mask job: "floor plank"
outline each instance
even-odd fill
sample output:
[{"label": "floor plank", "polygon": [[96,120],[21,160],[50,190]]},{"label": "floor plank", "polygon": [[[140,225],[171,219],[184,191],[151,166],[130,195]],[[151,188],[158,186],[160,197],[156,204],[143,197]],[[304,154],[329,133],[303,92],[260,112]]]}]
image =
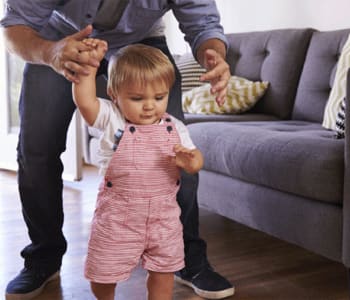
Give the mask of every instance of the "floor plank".
[{"label": "floor plank", "polygon": [[[347,278],[346,271],[342,264],[334,262],[305,250],[234,222],[205,210],[200,209],[200,226],[201,234],[208,243],[208,253],[212,266],[236,285],[236,295],[228,299],[246,300],[348,300]],[[36,300],[66,300],[70,299],[85,300],[93,299],[88,283],[83,276],[83,266],[86,249],[90,223],[94,207],[98,183],[97,172],[94,167],[84,166],[84,179],[79,182],[65,182],[64,195],[65,222],[64,231],[68,241],[68,251],[64,258],[60,279],[49,284],[44,291]],[[8,280],[16,274],[22,266],[23,262],[19,255],[20,250],[28,241],[25,225],[22,219],[15,173],[6,171],[0,171],[0,289],[3,294]],[[146,272],[140,268],[136,268],[129,281],[121,283],[118,288],[116,299],[125,300],[146,300],[145,280]],[[173,299],[178,300],[201,300],[188,288],[176,284]]]}]

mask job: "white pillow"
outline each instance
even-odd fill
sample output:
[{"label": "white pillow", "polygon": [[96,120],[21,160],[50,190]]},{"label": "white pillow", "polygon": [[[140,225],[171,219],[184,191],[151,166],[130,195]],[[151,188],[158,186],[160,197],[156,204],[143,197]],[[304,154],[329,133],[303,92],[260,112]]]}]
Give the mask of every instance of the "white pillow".
[{"label": "white pillow", "polygon": [[338,61],[336,73],[332,89],[331,90],[330,95],[325,107],[323,123],[322,122],[323,127],[334,130],[336,130],[336,119],[341,107],[341,101],[345,98],[346,94],[346,80],[347,72],[350,67],[350,34],[348,38],[344,45],[340,56]]},{"label": "white pillow", "polygon": [[205,114],[235,114],[244,112],[253,107],[256,103],[264,94],[270,82],[265,81],[258,81],[254,82],[244,78],[236,76],[232,76],[229,80],[226,100],[223,106],[218,106],[215,100],[215,95],[211,94],[210,89],[211,87],[209,83],[192,89],[189,91],[183,93],[182,100],[183,111],[188,113]]}]

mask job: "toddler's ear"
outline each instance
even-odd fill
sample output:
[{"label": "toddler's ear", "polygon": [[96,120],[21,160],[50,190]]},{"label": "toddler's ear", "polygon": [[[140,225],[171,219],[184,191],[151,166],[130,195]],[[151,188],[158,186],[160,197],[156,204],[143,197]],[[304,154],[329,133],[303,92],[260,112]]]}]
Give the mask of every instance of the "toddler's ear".
[{"label": "toddler's ear", "polygon": [[110,98],[115,105],[118,106],[118,98],[117,94],[113,92],[111,88],[108,88],[107,91],[107,93]]},{"label": "toddler's ear", "polygon": [[107,93],[110,98],[110,99],[114,101],[114,100],[116,97],[114,93],[110,87],[107,89]]}]

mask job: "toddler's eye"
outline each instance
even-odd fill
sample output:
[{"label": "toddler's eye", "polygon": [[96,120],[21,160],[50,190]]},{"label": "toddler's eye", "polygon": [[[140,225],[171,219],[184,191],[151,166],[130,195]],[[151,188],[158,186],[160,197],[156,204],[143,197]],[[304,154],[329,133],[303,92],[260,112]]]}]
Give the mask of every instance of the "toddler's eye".
[{"label": "toddler's eye", "polygon": [[158,101],[160,101],[164,99],[164,96],[158,96],[154,98]]},{"label": "toddler's eye", "polygon": [[134,101],[140,101],[143,99],[140,97],[131,97],[131,100]]}]

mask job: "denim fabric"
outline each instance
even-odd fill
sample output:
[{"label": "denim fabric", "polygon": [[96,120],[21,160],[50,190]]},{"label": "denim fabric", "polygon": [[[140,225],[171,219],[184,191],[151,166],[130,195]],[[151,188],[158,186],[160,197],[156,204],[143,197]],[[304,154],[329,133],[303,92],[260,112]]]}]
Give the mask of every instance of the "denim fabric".
[{"label": "denim fabric", "polygon": [[51,69],[45,66],[27,64],[25,68],[20,99],[20,131],[18,149],[18,181],[24,219],[27,225],[32,244],[23,249],[21,254],[26,260],[25,266],[54,264],[53,268],[60,266],[62,256],[66,250],[66,242],[62,232],[63,219],[62,196],[63,183],[61,178],[63,167],[59,156],[65,149],[66,135],[70,120],[75,109],[71,93],[71,84]]}]

